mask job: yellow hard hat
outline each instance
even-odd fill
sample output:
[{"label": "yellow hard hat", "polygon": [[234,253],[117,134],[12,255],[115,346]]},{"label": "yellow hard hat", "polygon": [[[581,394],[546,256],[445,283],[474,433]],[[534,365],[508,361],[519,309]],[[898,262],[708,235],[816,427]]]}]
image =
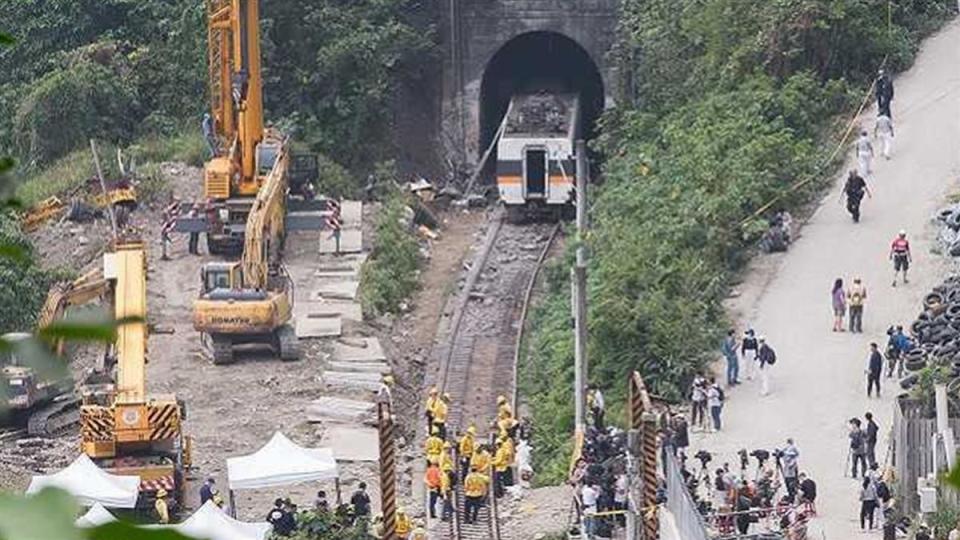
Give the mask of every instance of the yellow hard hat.
[{"label": "yellow hard hat", "polygon": [[501,395],[499,397],[498,395],[497,401],[498,405],[506,404],[507,403],[507,399],[505,396]]},{"label": "yellow hard hat", "polygon": [[398,507],[396,511],[397,514],[405,514],[406,512],[405,507]]},{"label": "yellow hard hat", "polygon": [[394,382],[394,377],[391,375],[385,375],[382,379],[384,383],[389,384],[393,384]]},{"label": "yellow hard hat", "polygon": [[445,442],[443,446],[446,449],[448,449],[452,447],[450,442]]},{"label": "yellow hard hat", "polygon": [[439,434],[439,430],[437,426],[432,426],[431,430],[431,434],[434,435],[435,435]]},{"label": "yellow hard hat", "polygon": [[438,390],[435,386],[430,388],[429,393],[431,395],[436,395],[438,392]]},{"label": "yellow hard hat", "polygon": [[168,493],[165,489],[161,488],[156,492],[156,497],[158,498],[162,498],[167,497]]},{"label": "yellow hard hat", "polygon": [[444,393],[443,395],[443,399],[447,401],[451,400],[451,395],[448,393]]},{"label": "yellow hard hat", "polygon": [[475,435],[476,433],[476,428],[474,425],[470,425],[467,430],[468,433],[472,435]]}]

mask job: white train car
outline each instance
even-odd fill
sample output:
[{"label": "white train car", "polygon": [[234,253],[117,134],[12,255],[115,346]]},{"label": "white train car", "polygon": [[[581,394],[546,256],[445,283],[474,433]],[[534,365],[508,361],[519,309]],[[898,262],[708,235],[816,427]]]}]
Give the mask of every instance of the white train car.
[{"label": "white train car", "polygon": [[508,109],[507,120],[497,146],[496,176],[500,199],[505,206],[512,220],[538,214],[552,214],[559,216],[568,212],[573,206],[575,191],[575,142],[580,135],[579,98],[574,94],[535,93],[513,95]]}]

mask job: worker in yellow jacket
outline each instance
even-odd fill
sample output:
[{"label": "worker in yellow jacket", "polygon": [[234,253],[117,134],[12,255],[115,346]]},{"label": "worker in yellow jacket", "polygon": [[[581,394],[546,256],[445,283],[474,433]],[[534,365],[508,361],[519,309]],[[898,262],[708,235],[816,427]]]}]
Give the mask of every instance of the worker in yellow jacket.
[{"label": "worker in yellow jacket", "polygon": [[158,523],[163,524],[168,524],[170,520],[168,504],[166,499],[167,495],[167,491],[161,487],[156,493],[156,499],[154,507],[158,517]]},{"label": "worker in yellow jacket", "polygon": [[476,522],[478,516],[479,510],[483,505],[487,495],[489,479],[487,475],[482,473],[473,468],[464,481],[464,494],[465,498],[464,515],[464,520],[467,524]]},{"label": "worker in yellow jacket", "polygon": [[491,460],[491,456],[485,445],[479,445],[476,449],[471,459],[470,464],[471,469],[486,473],[490,466]]},{"label": "worker in yellow jacket", "polygon": [[440,401],[437,387],[431,387],[428,393],[428,397],[425,404],[424,413],[426,418],[428,434],[431,432],[434,420],[434,411],[436,404]]},{"label": "worker in yellow jacket", "polygon": [[515,465],[516,455],[515,445],[513,439],[509,437],[501,437],[499,440],[501,446],[504,447],[508,457],[508,462],[509,464],[504,476],[504,487],[509,487],[514,485],[513,466]]},{"label": "worker in yellow jacket", "polygon": [[497,416],[498,420],[505,418],[511,417],[513,416],[512,409],[506,397],[500,394],[497,399]]},{"label": "worker in yellow jacket", "polygon": [[461,470],[460,475],[460,480],[464,479],[469,472],[470,462],[476,447],[476,428],[472,423],[467,429],[466,433],[460,438],[458,445],[458,453],[460,457]]},{"label": "worker in yellow jacket", "polygon": [[507,471],[509,471],[512,464],[510,449],[501,439],[493,459],[494,477],[494,493],[495,497],[499,498],[503,496],[507,478]]},{"label": "worker in yellow jacket", "polygon": [[421,522],[418,521],[411,535],[411,540],[427,540],[427,535],[426,530]]},{"label": "worker in yellow jacket", "polygon": [[425,452],[427,460],[431,463],[439,465],[440,461],[440,457],[443,451],[444,442],[443,439],[438,436],[438,430],[434,427],[431,432],[431,436],[426,439],[425,444]]},{"label": "worker in yellow jacket", "polygon": [[445,522],[449,521],[454,511],[454,502],[453,497],[451,476],[446,474],[441,476],[441,495],[443,502],[441,517],[441,520]]},{"label": "worker in yellow jacket", "polygon": [[398,538],[406,540],[410,534],[412,527],[411,519],[410,518],[403,507],[398,507],[395,516],[395,531]]},{"label": "worker in yellow jacket", "polygon": [[447,434],[446,429],[446,424],[448,413],[448,405],[451,399],[450,393],[444,393],[443,395],[436,403],[433,410],[433,425],[438,431],[439,438],[446,439]]}]

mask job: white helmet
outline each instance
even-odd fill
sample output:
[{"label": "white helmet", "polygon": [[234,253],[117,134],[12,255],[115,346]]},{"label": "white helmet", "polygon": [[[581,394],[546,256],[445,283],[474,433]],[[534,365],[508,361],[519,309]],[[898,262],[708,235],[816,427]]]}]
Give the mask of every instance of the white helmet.
[{"label": "white helmet", "polygon": [[905,230],[903,229],[901,229],[898,234],[901,237],[905,237],[907,234]]}]

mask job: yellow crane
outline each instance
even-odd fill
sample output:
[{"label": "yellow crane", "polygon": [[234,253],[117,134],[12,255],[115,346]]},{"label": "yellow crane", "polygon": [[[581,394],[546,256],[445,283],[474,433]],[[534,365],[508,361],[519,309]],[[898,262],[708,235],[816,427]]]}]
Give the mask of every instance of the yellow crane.
[{"label": "yellow crane", "polygon": [[[243,249],[247,218],[255,197],[269,177],[279,174],[285,177],[286,189],[312,199],[312,187],[308,187],[317,171],[316,156],[297,156],[294,162],[296,170],[290,171],[290,159],[279,159],[289,153],[287,140],[279,130],[264,127],[259,20],[259,0],[207,0],[208,34],[208,73],[211,108],[204,121],[205,136],[215,155],[205,163],[203,179],[204,204],[185,204],[175,227],[177,232],[206,233],[208,250],[211,254],[237,254]],[[292,172],[295,181],[288,182]]]},{"label": "yellow crane", "polygon": [[151,508],[157,491],[163,489],[172,494],[174,509],[182,503],[184,471],[189,465],[189,441],[183,437],[181,423],[185,418],[183,405],[172,395],[148,395],[146,391],[146,373],[148,331],[146,321],[146,256],[143,243],[139,238],[129,237],[115,240],[113,250],[104,255],[103,276],[112,283],[114,315],[118,321],[128,321],[118,326],[115,345],[116,376],[104,392],[85,394],[80,413],[82,451],[103,468],[115,474],[136,475],[141,479],[138,507]]}]

